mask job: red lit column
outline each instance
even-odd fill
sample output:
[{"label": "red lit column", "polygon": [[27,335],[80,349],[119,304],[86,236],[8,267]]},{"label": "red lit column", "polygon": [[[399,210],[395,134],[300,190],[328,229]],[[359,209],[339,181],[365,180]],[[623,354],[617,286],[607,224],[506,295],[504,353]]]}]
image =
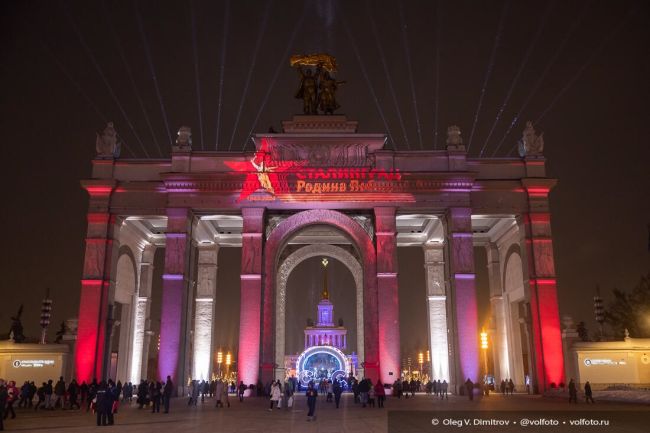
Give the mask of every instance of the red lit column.
[{"label": "red lit column", "polygon": [[531,325],[535,356],[535,364],[536,382],[532,386],[541,392],[549,389],[552,382],[557,385],[565,380],[564,375],[564,364],[557,293],[557,282],[555,272],[552,239],[548,201],[548,193],[555,183],[553,179],[524,179],[524,185],[528,193],[529,205],[529,213],[522,215],[520,222],[523,226],[530,296],[531,318]]},{"label": "red lit column", "polygon": [[184,321],[183,309],[186,305],[187,275],[189,247],[188,240],[189,211],[185,208],[167,208],[167,230],[165,234],[165,261],[162,285],[162,297],[160,335],[160,347],[158,359],[158,375],[160,380],[166,380],[167,376],[171,377],[175,385],[180,386],[183,378],[179,377],[179,363],[181,359],[181,331]]},{"label": "red lit column", "polygon": [[[264,219],[264,208],[242,208],[243,222],[242,245],[241,284],[240,325],[238,361],[238,369],[239,379],[247,385],[256,384],[259,378],[260,358],[260,332],[262,297],[262,250]],[[271,379],[273,371],[273,364],[262,366]],[[265,327],[272,326],[272,322],[269,318],[263,322]]]},{"label": "red lit column", "polygon": [[111,275],[115,254],[120,247],[113,242],[117,234],[116,220],[115,216],[109,213],[110,194],[115,184],[109,181],[83,181],[82,186],[89,192],[90,199],[87,220],[88,225],[85,243],[85,252],[81,285],[80,301],[75,359],[75,375],[79,383],[83,381],[89,383],[95,378],[101,380],[104,376],[104,364],[106,340],[106,327],[108,316],[108,294],[111,282]]},{"label": "red lit column", "polygon": [[476,288],[471,220],[471,208],[450,208],[447,217],[448,243],[449,247],[450,269],[449,278],[454,298],[457,351],[458,375],[455,380],[457,385],[461,385],[468,378],[475,382],[479,380],[479,367],[480,363],[479,352],[479,336]]},{"label": "red lit column", "polygon": [[382,207],[374,209],[376,225],[377,265],[378,311],[379,321],[378,325],[379,335],[379,371],[382,382],[391,384],[400,374],[400,342],[399,319],[399,307],[397,269],[397,256],[395,208]]}]

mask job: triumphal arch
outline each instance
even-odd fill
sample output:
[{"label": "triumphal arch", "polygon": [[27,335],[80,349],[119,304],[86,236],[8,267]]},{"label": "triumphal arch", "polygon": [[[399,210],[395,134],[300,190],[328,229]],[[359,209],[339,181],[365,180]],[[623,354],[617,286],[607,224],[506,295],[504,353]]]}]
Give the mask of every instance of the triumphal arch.
[{"label": "triumphal arch", "polygon": [[[390,383],[400,375],[400,332],[397,249],[406,246],[423,248],[427,296],[413,301],[426,303],[431,376],[457,385],[469,378],[476,382],[482,377],[481,327],[490,329],[489,367],[497,381],[511,377],[522,388],[527,380],[540,391],[562,382],[564,373],[548,194],[557,181],[547,177],[539,138],[530,124],[524,133],[520,158],[468,158],[458,127],[450,126],[445,150],[397,151],[386,147],[386,134],[358,133],[356,122],[340,115],[304,114],[283,122],[281,132],[254,135],[255,150],[243,153],[192,150],[190,128],[181,127],[170,160],[117,159],[112,124],[98,138],[98,157],[92,161],[92,177],[81,182],[90,197],[75,363],[78,381],[111,375],[133,382],[152,376],[149,352],[157,349],[156,377],[172,376],[177,383],[210,378],[213,366],[213,328],[219,248],[241,247],[239,340],[235,360],[239,379],[249,384],[284,376],[286,286],[288,276],[301,261],[321,255],[343,262],[354,276],[358,334],[358,367],[355,374]],[[489,283],[490,323],[478,323],[475,249],[485,248]],[[153,343],[150,328],[154,252],[164,248],[159,341]],[[119,339],[109,336],[119,320]],[[117,345],[119,358],[110,358]]]}]

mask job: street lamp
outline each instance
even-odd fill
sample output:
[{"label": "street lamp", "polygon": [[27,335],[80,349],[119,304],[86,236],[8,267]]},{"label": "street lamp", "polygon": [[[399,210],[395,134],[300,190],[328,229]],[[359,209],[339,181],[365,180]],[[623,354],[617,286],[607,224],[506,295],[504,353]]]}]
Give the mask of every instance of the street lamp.
[{"label": "street lamp", "polygon": [[226,365],[226,375],[228,376],[230,373],[230,371],[229,371],[232,360],[232,358],[230,353],[229,351],[226,355],[225,363]]},{"label": "street lamp", "polygon": [[420,352],[418,355],[418,361],[420,365],[420,373],[419,371],[420,380],[422,380],[422,372],[423,368],[424,356],[423,352]]},{"label": "street lamp", "polygon": [[217,360],[219,376],[221,379],[221,365],[223,361],[223,353],[222,351],[218,351],[217,356]]}]

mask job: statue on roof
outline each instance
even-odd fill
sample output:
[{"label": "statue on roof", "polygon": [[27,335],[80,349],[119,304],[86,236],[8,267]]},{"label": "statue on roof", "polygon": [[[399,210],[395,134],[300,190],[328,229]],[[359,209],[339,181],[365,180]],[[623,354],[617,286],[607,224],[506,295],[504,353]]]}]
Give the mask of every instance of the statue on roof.
[{"label": "statue on roof", "polygon": [[535,156],[541,156],[544,148],[543,133],[538,135],[537,135],[535,130],[531,121],[527,121],[522,137],[519,141],[518,144],[519,153],[520,157]]},{"label": "statue on roof", "polygon": [[191,137],[192,135],[190,127],[185,126],[181,126],[177,132],[176,145],[177,150],[191,150],[192,141]]},{"label": "statue on roof", "polygon": [[100,159],[105,159],[118,158],[120,154],[121,146],[117,132],[112,122],[108,122],[105,128],[101,133],[97,132],[96,143],[96,150],[97,154],[96,157]]},{"label": "statue on roof", "polygon": [[448,150],[464,150],[463,141],[461,135],[461,131],[459,127],[454,125],[448,127],[447,132],[447,138],[446,142]]},{"label": "statue on roof", "polygon": [[319,114],[319,109],[324,114],[333,114],[340,106],[336,99],[336,93],[338,86],[345,83],[345,81],[337,81],[333,75],[336,71],[336,60],[333,56],[323,53],[318,54],[300,55],[293,55],[290,59],[290,67],[297,67],[300,78],[300,85],[298,90],[295,95],[295,98],[303,100],[303,114],[314,115]]}]

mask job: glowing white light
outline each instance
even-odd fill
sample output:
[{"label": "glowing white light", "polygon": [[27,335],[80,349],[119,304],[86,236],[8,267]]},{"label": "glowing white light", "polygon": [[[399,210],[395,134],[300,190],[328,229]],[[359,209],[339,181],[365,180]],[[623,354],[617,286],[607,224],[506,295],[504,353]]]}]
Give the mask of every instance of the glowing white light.
[{"label": "glowing white light", "polygon": [[430,350],[432,373],[432,379],[449,380],[449,366],[446,309],[446,296],[428,296],[429,316],[430,342]]},{"label": "glowing white light", "polygon": [[195,304],[194,348],[193,363],[193,371],[192,378],[199,380],[209,380],[209,376],[211,353],[212,322],[213,316],[213,298],[197,298]]},{"label": "glowing white light", "polygon": [[148,299],[147,297],[139,297],[135,306],[134,330],[131,359],[131,368],[130,381],[135,384],[139,383],[141,379],[141,372],[143,352],[146,315]]}]

